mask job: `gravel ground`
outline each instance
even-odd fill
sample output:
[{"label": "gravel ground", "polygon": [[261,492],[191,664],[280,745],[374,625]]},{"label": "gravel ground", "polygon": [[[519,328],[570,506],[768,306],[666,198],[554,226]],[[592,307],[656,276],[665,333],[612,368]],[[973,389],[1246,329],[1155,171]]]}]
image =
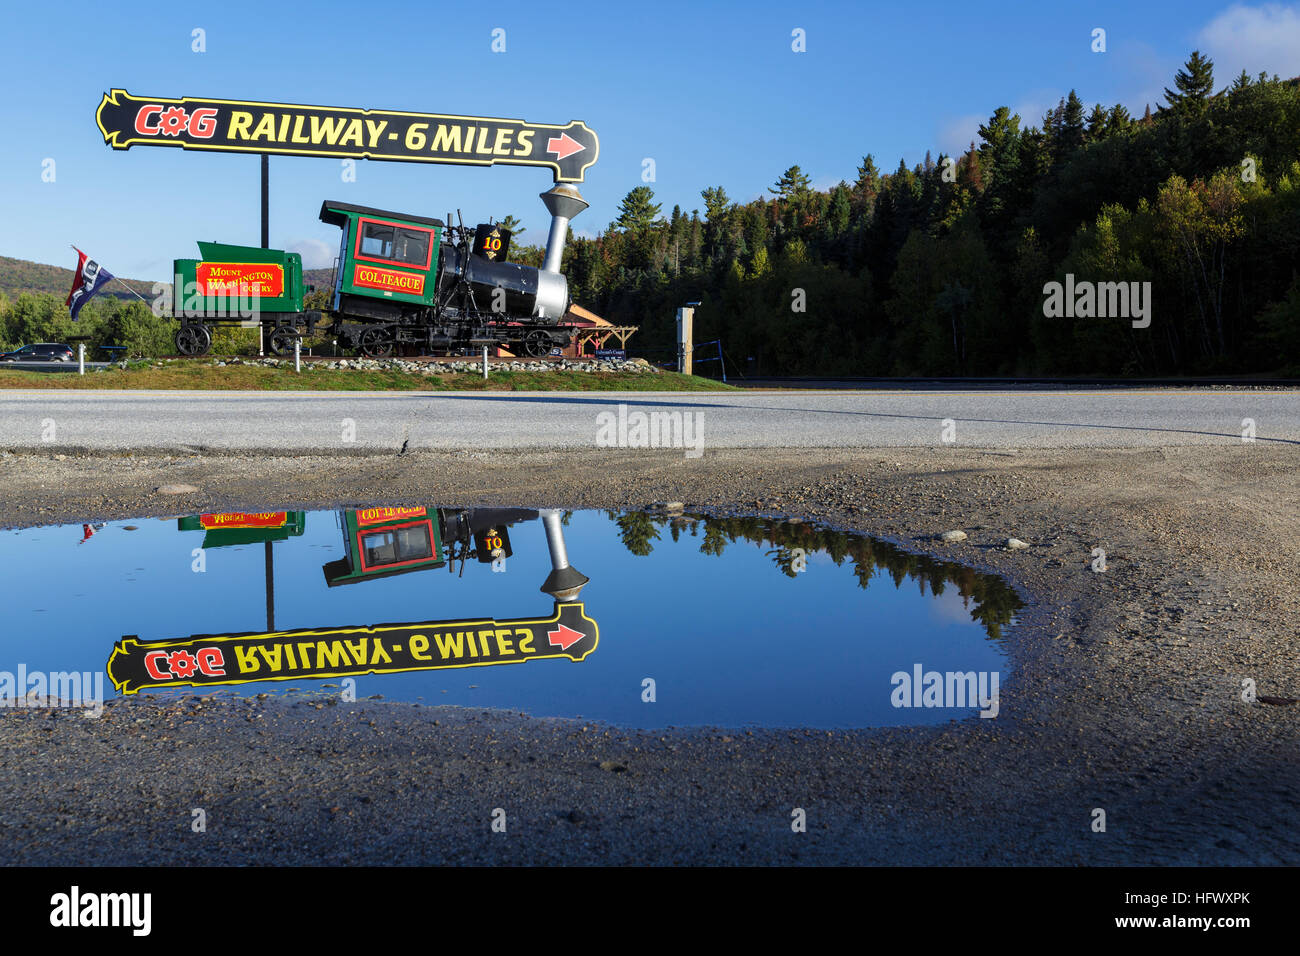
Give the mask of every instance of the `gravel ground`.
[{"label": "gravel ground", "polygon": [[[495,711],[318,698],[146,697],[113,703],[98,721],[65,711],[11,710],[0,716],[0,862],[24,864],[227,864],[442,863],[1295,864],[1300,857],[1300,706],[1242,701],[1244,677],[1270,698],[1300,698],[1297,635],[1300,450],[1260,445],[1095,450],[847,449],[720,450],[690,461],[679,453],[590,451],[412,454],[365,458],[0,456],[0,527],[256,508],[412,502],[621,508],[679,499],[694,509],[810,517],[1008,576],[1028,602],[1007,642],[1016,669],[994,720],[971,719],[935,728],[843,732],[701,730],[644,732]],[[199,491],[178,496],[155,493],[165,484],[191,484]],[[968,540],[943,545],[933,535],[962,528]],[[790,829],[793,808],[807,811],[807,833]],[[1090,570],[1095,547],[1106,549],[1108,571]],[[505,810],[506,833],[490,830],[495,808]],[[1106,811],[1106,832],[1091,830],[1095,807]],[[1025,552],[1001,547],[1010,535],[1032,544]],[[206,811],[206,833],[190,828],[197,808]]]}]

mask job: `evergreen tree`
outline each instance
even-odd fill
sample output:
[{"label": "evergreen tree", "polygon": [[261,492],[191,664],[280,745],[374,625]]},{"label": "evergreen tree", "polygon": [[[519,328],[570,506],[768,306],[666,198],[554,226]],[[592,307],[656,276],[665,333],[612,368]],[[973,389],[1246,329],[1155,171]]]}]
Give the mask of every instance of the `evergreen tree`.
[{"label": "evergreen tree", "polygon": [[769,191],[782,200],[795,200],[802,199],[809,191],[811,179],[807,175],[803,174],[799,166],[795,165],[787,169]]},{"label": "evergreen tree", "polygon": [[619,208],[619,215],[614,224],[618,228],[630,231],[641,232],[648,228],[659,215],[662,205],[653,203],[654,194],[651,188],[643,185],[633,188],[621,202]]},{"label": "evergreen tree", "polygon": [[1086,137],[1088,142],[1095,142],[1105,137],[1109,132],[1109,115],[1098,102],[1093,108],[1087,119],[1086,126]]},{"label": "evergreen tree", "polygon": [[1056,143],[1058,161],[1063,161],[1085,143],[1085,121],[1083,103],[1073,88],[1062,105]]},{"label": "evergreen tree", "polygon": [[880,174],[877,168],[872,154],[867,154],[863,159],[862,163],[857,169],[857,177],[855,181],[855,188],[864,199],[869,200],[873,199],[877,193],[880,179]]},{"label": "evergreen tree", "polygon": [[705,218],[711,224],[718,224],[726,215],[732,204],[724,188],[719,186],[703,189],[701,195],[705,204]]},{"label": "evergreen tree", "polygon": [[1198,112],[1204,109],[1205,105],[1213,90],[1213,61],[1202,55],[1198,49],[1192,53],[1182,69],[1176,75],[1174,80],[1176,91],[1165,88],[1164,93],[1170,109],[1177,110],[1181,109],[1191,112]]},{"label": "evergreen tree", "polygon": [[1107,123],[1106,136],[1112,136],[1127,129],[1132,123],[1131,117],[1124,105],[1116,104],[1109,112],[1107,116]]},{"label": "evergreen tree", "polygon": [[826,230],[829,237],[833,238],[841,236],[848,231],[851,211],[850,192],[847,184],[842,181],[832,192],[828,213],[825,222]]},{"label": "evergreen tree", "polygon": [[963,157],[959,165],[958,176],[958,181],[964,188],[976,194],[982,193],[986,187],[985,177],[980,161],[979,154],[973,141],[969,145],[968,151]]},{"label": "evergreen tree", "polygon": [[988,121],[980,126],[978,132],[982,144],[981,149],[987,165],[991,165],[993,170],[1005,169],[1013,165],[1020,132],[1020,114],[1012,114],[1008,107],[1002,106],[995,111]]}]

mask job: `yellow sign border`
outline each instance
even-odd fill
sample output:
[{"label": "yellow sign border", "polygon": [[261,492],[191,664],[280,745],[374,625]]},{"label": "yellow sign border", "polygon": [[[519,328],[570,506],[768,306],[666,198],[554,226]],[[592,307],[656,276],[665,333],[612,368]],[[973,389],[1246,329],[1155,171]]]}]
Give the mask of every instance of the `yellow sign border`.
[{"label": "yellow sign border", "polygon": [[[599,628],[597,622],[586,614],[584,602],[556,603],[554,614],[550,618],[497,620],[490,618],[421,622],[340,628],[249,633],[241,635],[192,636],[188,638],[162,641],[141,641],[137,638],[123,638],[117,642],[106,664],[106,672],[115,689],[126,697],[142,691],[174,687],[191,687],[202,688],[253,683],[283,681],[297,681],[438,670],[526,663],[530,661],[563,658],[579,664],[596,650],[599,642]],[[253,678],[197,684],[191,681],[179,681],[142,685],[134,690],[122,690],[128,681],[118,682],[112,673],[114,659],[128,654],[127,645],[152,651],[174,647],[241,642],[286,636],[318,637],[422,628],[470,627],[489,623],[536,626],[558,623],[566,607],[576,607],[580,617],[592,625],[592,645],[579,658],[563,652],[528,655],[511,660],[482,661],[460,664],[441,664],[429,667],[409,667],[338,671]]]}]

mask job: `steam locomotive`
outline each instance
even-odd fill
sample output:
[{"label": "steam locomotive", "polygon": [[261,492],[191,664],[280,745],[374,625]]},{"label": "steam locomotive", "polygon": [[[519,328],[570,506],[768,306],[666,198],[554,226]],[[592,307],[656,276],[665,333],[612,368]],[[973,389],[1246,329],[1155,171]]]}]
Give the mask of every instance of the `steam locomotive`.
[{"label": "steam locomotive", "polygon": [[480,224],[472,229],[435,219],[326,200],[321,208],[319,220],[342,229],[329,313],[305,309],[301,255],[284,251],[199,242],[202,259],[174,261],[173,314],[180,322],[175,344],[182,355],[204,355],[211,347],[211,327],[228,323],[263,328],[275,355],[292,353],[295,341],[321,327],[345,347],[372,357],[388,357],[396,350],[455,351],[485,345],[503,347],[538,358],[570,344],[576,328],[560,324],[569,307],[568,283],[562,274],[506,261],[511,233],[497,224]]}]

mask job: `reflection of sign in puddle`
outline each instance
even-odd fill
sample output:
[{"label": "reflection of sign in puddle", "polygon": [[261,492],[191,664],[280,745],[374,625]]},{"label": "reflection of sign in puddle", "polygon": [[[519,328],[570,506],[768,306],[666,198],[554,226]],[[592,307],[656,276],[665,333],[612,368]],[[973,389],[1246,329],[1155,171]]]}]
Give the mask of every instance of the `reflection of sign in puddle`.
[{"label": "reflection of sign in puddle", "polygon": [[597,648],[598,624],[586,615],[583,603],[558,603],[549,618],[504,620],[482,619],[212,636],[201,635],[177,641],[143,642],[129,636],[117,642],[106,669],[117,691],[129,695],[146,688],[219,685],[312,678],[328,678],[516,663],[530,660],[563,657],[579,663]]},{"label": "reflection of sign in puddle", "polygon": [[512,553],[506,528],[513,521],[543,518],[553,570],[540,589],[556,600],[554,613],[548,618],[499,620],[489,618],[280,631],[275,628],[271,541],[304,533],[303,512],[208,514],[178,520],[180,530],[207,530],[204,547],[265,541],[267,630],[223,635],[196,635],[187,639],[143,642],[129,635],[117,643],[106,667],[116,689],[129,696],[145,688],[216,685],[384,674],[515,663],[558,656],[581,662],[597,647],[598,627],[575,599],[589,579],[568,565],[559,513],[512,509],[438,509],[417,506],[352,509],[339,512],[345,556],[323,567],[328,587],[432,568],[473,557],[498,569]]}]

